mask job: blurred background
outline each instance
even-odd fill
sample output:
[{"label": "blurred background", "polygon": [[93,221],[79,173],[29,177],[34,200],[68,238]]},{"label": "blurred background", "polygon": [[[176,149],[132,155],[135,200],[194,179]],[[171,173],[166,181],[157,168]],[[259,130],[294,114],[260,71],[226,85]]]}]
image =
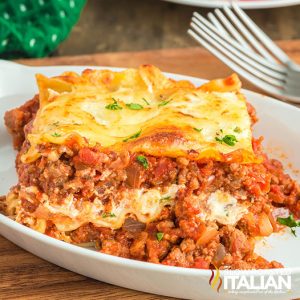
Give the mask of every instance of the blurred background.
[{"label": "blurred background", "polygon": [[[206,15],[211,9],[187,6],[156,0],[88,0],[78,23],[74,28],[68,40],[61,44],[54,55],[66,55],[83,54],[99,52],[134,51],[150,49],[173,48],[196,46],[196,44],[186,33],[192,13],[195,10]],[[248,10],[247,12],[260,27],[264,29],[271,38],[277,40],[300,39],[300,5],[296,6],[277,8]]]},{"label": "blurred background", "polygon": [[[41,0],[0,0],[0,13],[2,13],[2,21],[0,20],[0,57],[8,58],[58,56],[86,54],[104,52],[136,51],[151,49],[178,48],[196,46],[196,44],[186,33],[192,13],[195,10],[205,15],[211,9],[180,5],[158,0]],[[300,38],[300,5],[289,7],[247,10],[250,16],[273,40],[291,40]],[[19,27],[12,28],[12,21],[20,23]],[[38,23],[31,22],[34,16],[38,17]],[[31,30],[32,25],[36,25],[36,30]],[[2,49],[11,45],[6,52]],[[36,13],[38,9],[43,9],[41,13]],[[13,20],[8,16],[18,16]],[[28,47],[23,49],[25,43]],[[24,27],[25,22],[29,27]],[[41,32],[41,28],[47,33]]]}]

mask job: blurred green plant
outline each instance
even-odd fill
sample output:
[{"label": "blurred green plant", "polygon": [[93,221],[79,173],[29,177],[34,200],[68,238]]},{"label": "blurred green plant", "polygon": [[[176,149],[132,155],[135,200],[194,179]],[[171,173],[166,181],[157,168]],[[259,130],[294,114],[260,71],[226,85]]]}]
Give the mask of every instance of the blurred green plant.
[{"label": "blurred green plant", "polygon": [[43,57],[54,51],[57,47],[69,34],[72,28],[78,20],[81,12],[87,0],[0,0],[0,57],[10,59],[20,57]]}]

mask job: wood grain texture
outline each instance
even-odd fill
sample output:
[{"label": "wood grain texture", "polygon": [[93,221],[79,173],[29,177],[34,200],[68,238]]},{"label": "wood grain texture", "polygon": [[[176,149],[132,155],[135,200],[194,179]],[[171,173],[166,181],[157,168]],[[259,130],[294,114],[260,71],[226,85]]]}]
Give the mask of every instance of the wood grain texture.
[{"label": "wood grain texture", "polygon": [[[196,44],[186,33],[193,11],[197,11],[204,15],[213,10],[211,9],[181,5],[158,0],[120,0],[116,1],[98,0],[89,0],[83,12],[79,21],[66,41],[60,45],[54,54],[55,56],[105,52],[138,51],[149,49],[155,49],[189,47],[197,46]],[[269,9],[251,10],[247,11],[251,18],[274,40],[281,40],[300,39],[300,28],[299,24],[300,14],[300,5],[290,7]]]},{"label": "wood grain texture", "polygon": [[[1,237],[0,238],[0,299],[112,299],[171,299],[164,297],[156,296],[126,289],[93,280],[58,267],[39,258],[23,250]],[[30,65],[99,65],[129,67],[135,67],[144,63],[150,63],[156,65],[165,71],[184,74],[206,78],[210,79],[225,76],[231,73],[224,65],[203,49],[199,48],[191,48],[187,49],[180,49],[148,51],[128,53],[109,53],[69,57],[64,57],[30,60],[20,60],[19,62]],[[300,63],[300,41],[287,41],[278,43],[291,57]],[[245,87],[251,87],[249,84],[245,83]]]},{"label": "wood grain texture", "polygon": [[115,286],[94,280],[74,273],[47,262],[27,252],[0,236],[0,299],[78,299],[120,299],[145,300],[170,299],[172,298],[158,296],[139,292]]}]

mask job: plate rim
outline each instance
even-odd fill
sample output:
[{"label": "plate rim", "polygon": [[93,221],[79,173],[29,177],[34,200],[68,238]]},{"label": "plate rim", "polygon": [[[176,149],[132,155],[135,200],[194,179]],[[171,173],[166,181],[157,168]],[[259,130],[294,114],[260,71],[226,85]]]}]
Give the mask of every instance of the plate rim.
[{"label": "plate rim", "polygon": [[[147,269],[150,271],[161,272],[167,274],[174,274],[186,276],[198,275],[207,276],[211,276],[211,271],[204,269],[188,268],[164,265],[141,261],[128,258],[124,258],[99,252],[93,250],[68,243],[46,235],[19,223],[0,213],[0,230],[2,226],[1,223],[6,227],[16,231],[26,237],[29,237],[37,241],[58,249],[64,250],[70,253],[74,252],[82,256],[88,256],[100,262],[103,261],[110,264],[119,265],[125,265],[129,268],[142,270]],[[287,267],[289,268],[269,269],[241,270],[220,270],[221,275],[232,275],[236,274],[241,276],[243,275],[247,276],[252,275],[256,276],[259,275],[275,275],[279,273],[288,273],[292,275],[300,274],[300,267]],[[30,253],[31,252],[19,246],[17,246]]]},{"label": "plate rim", "polygon": [[[186,276],[198,275],[205,276],[210,276],[211,274],[210,270],[169,266],[140,261],[132,259],[120,257],[99,252],[61,241],[36,231],[19,223],[0,213],[0,234],[6,238],[2,233],[2,227],[8,227],[13,230],[17,231],[23,235],[31,238],[37,241],[71,253],[75,252],[77,254],[84,256],[92,256],[92,258],[98,261],[104,261],[107,263],[116,265],[125,264],[127,268],[136,269],[147,269],[151,271],[161,272],[167,274],[174,274]],[[286,267],[288,268],[274,269],[238,270],[220,270],[222,275],[231,274],[236,274],[248,276],[251,275],[273,275],[282,272],[286,272],[292,275],[296,274],[300,275],[300,267]],[[57,66],[25,66],[31,70],[54,69],[63,70],[92,68],[97,69],[108,69],[116,71],[127,69],[123,67],[99,66],[71,65],[59,65]],[[300,115],[300,109],[293,105],[265,95],[245,89],[240,90],[246,95],[246,98],[251,97],[261,97],[261,101],[273,102],[277,105],[281,106],[299,113]],[[202,83],[208,81],[207,79],[181,74],[167,72],[163,72],[166,76],[180,80],[188,80],[194,82]],[[28,252],[31,252],[19,246],[21,248]]]},{"label": "plate rim", "polygon": [[[261,9],[274,8],[291,6],[300,4],[300,0],[277,0],[277,3],[272,0],[263,0],[259,2],[255,1],[239,2],[238,4],[241,8],[246,9]],[[202,7],[219,8],[227,5],[231,5],[229,0],[227,3],[223,0],[202,0],[202,3],[197,0],[162,0],[164,1],[179,4],[191,6]]]}]

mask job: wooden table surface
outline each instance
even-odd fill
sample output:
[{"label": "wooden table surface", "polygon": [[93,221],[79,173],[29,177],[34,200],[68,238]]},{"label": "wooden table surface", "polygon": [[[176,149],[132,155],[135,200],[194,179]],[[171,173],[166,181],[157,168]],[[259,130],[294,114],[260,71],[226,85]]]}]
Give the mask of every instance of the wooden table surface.
[{"label": "wooden table surface", "polygon": [[[213,9],[189,6],[166,2],[161,0],[120,0],[116,1],[100,0],[88,0],[80,19],[67,40],[61,44],[55,53],[55,56],[76,55],[90,53],[109,52],[132,51],[139,51],[149,49],[156,49],[192,47],[197,45],[186,33],[193,11],[197,11],[205,15]],[[247,11],[251,18],[274,40],[283,40],[300,39],[300,27],[299,23],[300,15],[300,5],[288,7],[269,9],[256,9]]]},{"label": "wooden table surface", "polygon": [[[169,299],[169,298],[152,295],[126,289],[93,280],[61,268],[45,261],[23,250],[1,237],[0,238],[0,299],[112,299]],[[199,48],[191,48],[187,49],[180,49],[149,51],[130,53],[111,53],[69,57],[50,58],[35,60],[22,60],[21,62],[31,65],[99,65],[129,67],[135,67],[144,63],[149,63],[157,65],[164,71],[191,75],[209,79],[212,78],[225,76],[231,73],[225,66],[203,49]],[[291,57],[300,63],[300,40],[296,41],[287,41],[278,43]],[[251,87],[251,85],[245,83],[244,86]]]}]

